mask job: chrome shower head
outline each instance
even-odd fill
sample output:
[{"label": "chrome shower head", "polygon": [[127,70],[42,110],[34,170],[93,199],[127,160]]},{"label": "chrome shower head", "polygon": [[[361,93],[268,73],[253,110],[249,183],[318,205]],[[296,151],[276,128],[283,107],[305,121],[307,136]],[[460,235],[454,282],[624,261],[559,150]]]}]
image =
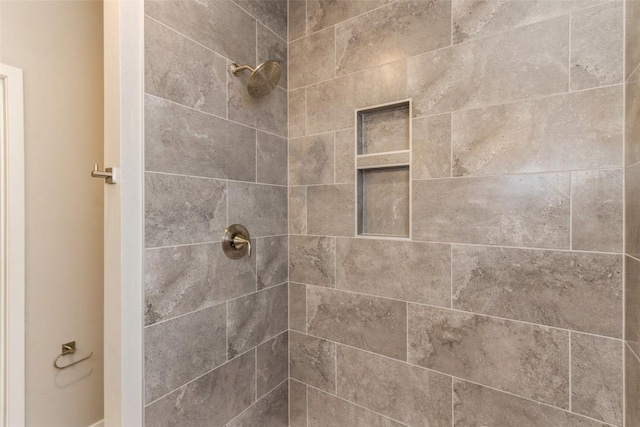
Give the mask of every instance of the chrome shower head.
[{"label": "chrome shower head", "polygon": [[270,60],[261,64],[254,69],[248,65],[243,65],[241,66],[235,63],[231,63],[231,70],[236,77],[241,71],[247,70],[252,72],[248,81],[248,85],[247,89],[250,96],[254,98],[260,98],[265,96],[274,89],[275,89],[281,77],[281,69],[280,64],[276,61]]}]

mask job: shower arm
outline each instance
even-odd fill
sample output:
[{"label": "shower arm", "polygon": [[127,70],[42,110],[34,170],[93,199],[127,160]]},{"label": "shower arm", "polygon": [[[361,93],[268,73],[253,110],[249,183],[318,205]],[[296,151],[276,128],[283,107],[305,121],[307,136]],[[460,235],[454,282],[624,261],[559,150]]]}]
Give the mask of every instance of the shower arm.
[{"label": "shower arm", "polygon": [[233,74],[237,76],[240,72],[247,70],[253,73],[255,70],[254,68],[248,65],[240,65],[236,63],[232,63],[231,66],[231,70]]}]

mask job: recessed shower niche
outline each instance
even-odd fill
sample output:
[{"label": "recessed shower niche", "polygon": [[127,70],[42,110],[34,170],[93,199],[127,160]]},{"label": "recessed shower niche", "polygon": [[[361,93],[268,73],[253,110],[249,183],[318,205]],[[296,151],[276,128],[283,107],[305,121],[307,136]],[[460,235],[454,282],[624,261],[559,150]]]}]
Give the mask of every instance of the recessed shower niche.
[{"label": "recessed shower niche", "polygon": [[363,109],[356,111],[356,128],[357,210],[357,224],[358,236],[384,236],[400,238],[409,238],[411,229],[410,219],[411,205],[411,100],[404,100],[399,102]]}]

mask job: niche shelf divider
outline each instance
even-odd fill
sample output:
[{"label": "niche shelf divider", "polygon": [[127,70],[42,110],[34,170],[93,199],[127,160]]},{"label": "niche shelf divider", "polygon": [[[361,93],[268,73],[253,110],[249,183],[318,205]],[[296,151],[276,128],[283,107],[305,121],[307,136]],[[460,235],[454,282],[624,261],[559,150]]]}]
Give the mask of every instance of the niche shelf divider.
[{"label": "niche shelf divider", "polygon": [[355,135],[355,169],[357,183],[356,188],[356,228],[358,237],[401,239],[411,239],[411,219],[412,179],[411,175],[412,153],[412,103],[411,98],[390,103],[356,110],[355,115],[356,130]]}]

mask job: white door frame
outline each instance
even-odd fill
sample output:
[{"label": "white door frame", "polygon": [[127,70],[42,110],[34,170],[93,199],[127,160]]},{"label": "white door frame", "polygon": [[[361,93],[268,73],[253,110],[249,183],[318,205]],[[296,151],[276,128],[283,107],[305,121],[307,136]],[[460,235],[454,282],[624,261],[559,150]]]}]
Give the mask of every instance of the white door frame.
[{"label": "white door frame", "polygon": [[0,374],[2,386],[0,392],[2,408],[0,426],[24,427],[25,423],[25,182],[24,137],[23,76],[22,70],[0,63],[0,80],[2,85],[0,101],[0,157],[3,161],[0,179],[0,202],[1,244],[0,251],[3,255],[0,261],[1,315],[0,324],[1,350],[0,358],[2,369]]},{"label": "white door frame", "polygon": [[143,359],[144,277],[143,268],[144,246],[144,161],[143,157],[144,37],[144,0],[104,0],[105,137],[104,166],[119,168],[119,183],[105,186],[105,323],[104,327],[105,345],[105,427],[143,427],[144,400],[143,395]]}]

